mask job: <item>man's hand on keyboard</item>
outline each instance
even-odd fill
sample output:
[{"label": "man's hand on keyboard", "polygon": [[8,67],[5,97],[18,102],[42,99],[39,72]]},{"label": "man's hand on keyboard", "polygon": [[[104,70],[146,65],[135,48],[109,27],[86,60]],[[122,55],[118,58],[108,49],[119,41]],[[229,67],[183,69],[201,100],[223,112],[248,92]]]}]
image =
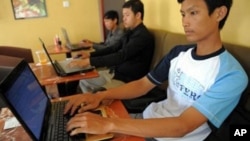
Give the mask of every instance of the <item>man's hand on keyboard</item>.
[{"label": "man's hand on keyboard", "polygon": [[88,93],[90,94],[84,93],[86,94],[80,94],[72,96],[72,97],[66,105],[64,110],[64,114],[68,114],[72,116],[75,112],[79,113],[93,109],[97,108],[100,104],[101,100],[101,97],[95,94]]},{"label": "man's hand on keyboard", "polygon": [[83,112],[85,113],[80,113],[75,115],[75,116],[71,118],[67,124],[67,131],[70,132],[70,135],[73,136],[80,133],[98,134],[106,134],[110,129],[110,122],[109,118],[105,118],[95,113],[91,112]]}]

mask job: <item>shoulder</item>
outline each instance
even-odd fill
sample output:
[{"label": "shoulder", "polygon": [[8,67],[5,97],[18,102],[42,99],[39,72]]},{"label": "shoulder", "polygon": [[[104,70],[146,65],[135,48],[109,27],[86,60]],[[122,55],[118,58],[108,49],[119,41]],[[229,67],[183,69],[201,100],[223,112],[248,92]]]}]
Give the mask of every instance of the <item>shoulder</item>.
[{"label": "shoulder", "polygon": [[194,48],[198,45],[194,44],[185,44],[183,45],[178,45],[174,46],[172,50],[179,51],[186,51],[190,49],[190,48]]},{"label": "shoulder", "polygon": [[148,42],[152,42],[153,44],[154,39],[153,35],[152,35],[143,23],[140,24],[132,30],[129,30],[125,33],[130,36],[130,39],[142,40],[144,41],[140,41],[145,43]]},{"label": "shoulder", "polygon": [[221,74],[226,74],[231,76],[232,75],[236,77],[235,79],[236,81],[236,79],[241,81],[242,82],[246,82],[248,81],[247,77],[248,78],[246,73],[240,62],[229,52],[226,50],[225,52],[220,55],[220,59],[222,63],[221,64],[220,70]]},{"label": "shoulder", "polygon": [[142,23],[140,24],[132,30],[132,33],[134,33],[134,35],[139,34],[143,34],[150,35],[150,33],[146,26]]},{"label": "shoulder", "polygon": [[122,29],[118,27],[115,31],[114,33],[117,35],[123,35],[124,33],[124,29]]},{"label": "shoulder", "polygon": [[183,52],[187,52],[187,51],[196,47],[196,44],[190,44],[186,45],[177,45],[172,48],[168,54],[172,56],[176,56],[180,53]]}]

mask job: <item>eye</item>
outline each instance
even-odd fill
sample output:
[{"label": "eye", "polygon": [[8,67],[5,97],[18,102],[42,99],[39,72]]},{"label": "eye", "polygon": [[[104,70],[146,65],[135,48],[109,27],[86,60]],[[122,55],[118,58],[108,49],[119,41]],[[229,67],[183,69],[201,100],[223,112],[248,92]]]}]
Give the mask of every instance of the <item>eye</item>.
[{"label": "eye", "polygon": [[184,17],[185,17],[185,15],[182,11],[181,13],[181,16]]},{"label": "eye", "polygon": [[126,13],[122,15],[125,17],[128,17],[128,14]]},{"label": "eye", "polygon": [[190,15],[197,15],[198,13],[198,11],[192,11],[191,10]]}]

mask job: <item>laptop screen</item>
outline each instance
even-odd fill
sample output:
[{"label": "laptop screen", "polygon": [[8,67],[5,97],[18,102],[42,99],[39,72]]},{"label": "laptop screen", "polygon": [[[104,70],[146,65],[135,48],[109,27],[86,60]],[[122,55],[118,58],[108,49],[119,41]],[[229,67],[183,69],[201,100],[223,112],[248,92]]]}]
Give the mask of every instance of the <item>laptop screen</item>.
[{"label": "laptop screen", "polygon": [[12,111],[18,114],[17,117],[20,121],[21,122],[25,123],[27,129],[28,128],[38,140],[39,139],[40,139],[41,134],[44,121],[43,122],[46,110],[46,106],[49,101],[48,97],[47,96],[44,92],[41,86],[34,75],[32,71],[29,67],[27,63],[23,63],[21,64],[26,65],[20,69],[16,69],[7,78],[8,79],[5,87],[3,93],[9,104]]},{"label": "laptop screen", "polygon": [[69,44],[70,46],[71,43],[68,36],[67,32],[65,28],[61,28],[62,33],[66,42],[66,44]]}]

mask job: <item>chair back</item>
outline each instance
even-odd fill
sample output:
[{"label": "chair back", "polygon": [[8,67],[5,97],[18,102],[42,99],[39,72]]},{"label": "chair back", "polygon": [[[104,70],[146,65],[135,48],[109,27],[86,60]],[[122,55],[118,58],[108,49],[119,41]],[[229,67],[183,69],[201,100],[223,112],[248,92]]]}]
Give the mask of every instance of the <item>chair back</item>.
[{"label": "chair back", "polygon": [[31,49],[18,47],[8,46],[0,46],[0,55],[12,56],[13,57],[23,58],[29,63],[33,63],[34,61]]}]

